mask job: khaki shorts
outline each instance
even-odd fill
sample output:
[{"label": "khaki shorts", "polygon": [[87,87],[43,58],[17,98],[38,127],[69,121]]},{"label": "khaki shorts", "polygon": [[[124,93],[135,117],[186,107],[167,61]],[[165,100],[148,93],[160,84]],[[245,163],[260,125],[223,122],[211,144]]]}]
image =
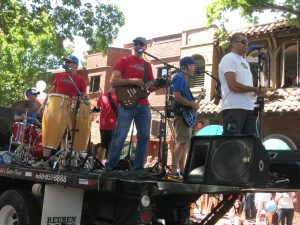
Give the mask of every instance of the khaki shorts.
[{"label": "khaki shorts", "polygon": [[185,124],[182,117],[175,116],[174,119],[174,123],[176,143],[182,143],[189,144],[192,134],[192,128],[185,125]]}]

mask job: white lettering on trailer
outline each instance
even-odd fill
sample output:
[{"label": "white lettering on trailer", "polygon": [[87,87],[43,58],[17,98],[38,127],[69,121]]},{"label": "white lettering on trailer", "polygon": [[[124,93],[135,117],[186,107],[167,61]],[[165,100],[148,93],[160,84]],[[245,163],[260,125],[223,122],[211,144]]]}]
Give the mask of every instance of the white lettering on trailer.
[{"label": "white lettering on trailer", "polygon": [[40,180],[51,181],[66,183],[67,179],[68,178],[64,175],[54,174],[49,174],[39,173],[35,175],[35,178]]}]

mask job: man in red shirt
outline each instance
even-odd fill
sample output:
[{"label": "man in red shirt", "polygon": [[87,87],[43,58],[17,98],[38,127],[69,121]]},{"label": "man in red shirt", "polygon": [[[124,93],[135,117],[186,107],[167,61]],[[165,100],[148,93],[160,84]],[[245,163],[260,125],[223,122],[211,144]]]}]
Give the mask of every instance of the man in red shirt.
[{"label": "man in red shirt", "polygon": [[[68,58],[64,58],[65,63],[63,67],[64,67],[66,71],[61,73],[57,74],[47,95],[41,108],[41,112],[44,108],[47,102],[49,94],[54,93],[65,95],[73,99],[78,95],[84,95],[86,92],[87,84],[85,79],[80,75],[77,72],[79,61],[77,57],[71,54]],[[49,158],[51,150],[47,148],[44,148],[43,155],[44,161],[45,161]],[[48,125],[43,122],[43,126],[47,126]]]},{"label": "man in red shirt", "polygon": [[100,128],[101,142],[100,146],[96,155],[97,159],[100,160],[107,159],[108,154],[111,141],[112,137],[115,127],[117,118],[117,114],[118,104],[116,97],[115,92],[108,92],[100,96],[97,103],[101,110],[100,115]]},{"label": "man in red shirt", "polygon": [[[67,58],[63,58],[66,63],[64,66],[66,67],[66,72],[63,72],[56,75],[55,79],[51,88],[48,93],[49,94],[54,93],[63,94],[68,96],[72,98],[79,94],[78,91],[79,89],[80,93],[85,94],[86,92],[87,84],[85,79],[80,75],[77,72],[78,65],[79,61],[77,57],[73,55],[72,55]],[[44,103],[46,103],[48,99],[46,99]]]},{"label": "man in red shirt", "polygon": [[[150,136],[150,132],[151,114],[147,97],[137,101],[137,104],[131,108],[125,108],[121,105],[119,105],[118,112],[118,118],[115,131],[114,132],[106,165],[106,170],[110,170],[116,167],[119,161],[121,152],[131,124],[133,120],[136,126],[137,134],[137,143],[133,165],[133,169],[137,170],[143,168],[144,163],[147,151],[147,147]],[[151,65],[145,66],[145,61],[143,58],[143,53],[146,49],[147,43],[146,38],[138,37],[133,40],[134,48],[133,47],[134,54],[130,56],[126,56],[121,58],[114,68],[113,74],[111,80],[112,87],[132,85],[143,87],[147,80],[152,80],[154,79]],[[144,77],[145,73],[145,68],[148,68],[148,79]],[[152,87],[147,90],[153,91],[159,88]]]}]

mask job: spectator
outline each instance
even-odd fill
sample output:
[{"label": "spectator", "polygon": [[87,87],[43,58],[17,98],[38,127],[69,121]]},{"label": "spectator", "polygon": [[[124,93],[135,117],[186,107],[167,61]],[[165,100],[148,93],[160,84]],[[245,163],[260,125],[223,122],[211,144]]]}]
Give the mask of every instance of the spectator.
[{"label": "spectator", "polygon": [[256,215],[256,211],[254,197],[254,193],[246,193],[245,198],[244,206],[243,211],[244,211],[245,219],[250,220],[255,219]]},{"label": "spectator", "polygon": [[276,193],[275,200],[277,203],[277,207],[278,219],[279,225],[284,225],[285,223],[285,218],[286,220],[286,224],[288,225],[292,225],[294,214],[294,203],[296,202],[295,193],[296,192],[285,192],[283,193]]},{"label": "spectator", "polygon": [[144,168],[149,168],[153,166],[153,156],[147,156],[146,161],[145,165],[144,163]]},{"label": "spectator", "polygon": [[272,200],[272,193],[255,193],[255,204],[257,212],[256,217],[256,222],[260,221],[259,220],[260,212],[263,210],[267,211],[266,205],[268,201]]},{"label": "spectator", "polygon": [[242,225],[244,221],[244,220],[241,215],[242,213],[241,201],[238,199],[237,199],[234,204],[234,205],[230,210],[228,214],[228,218],[231,220],[231,224],[236,225]]}]

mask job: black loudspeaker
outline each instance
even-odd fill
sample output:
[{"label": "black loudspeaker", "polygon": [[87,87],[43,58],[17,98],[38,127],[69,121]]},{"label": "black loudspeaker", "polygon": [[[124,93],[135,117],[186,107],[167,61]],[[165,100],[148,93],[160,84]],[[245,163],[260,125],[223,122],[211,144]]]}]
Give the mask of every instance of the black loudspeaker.
[{"label": "black loudspeaker", "polygon": [[11,133],[11,127],[13,123],[14,112],[13,111],[11,108],[0,107],[0,146],[5,147],[3,146],[8,146],[9,144]]},{"label": "black loudspeaker", "polygon": [[288,179],[288,182],[282,184],[289,187],[290,188],[300,188],[300,151],[298,150],[269,150],[266,152],[268,152],[270,159],[270,172],[275,178],[276,184],[281,185],[280,181],[284,181],[284,180]]},{"label": "black loudspeaker", "polygon": [[184,173],[184,177],[185,181],[193,183],[199,183],[219,185],[225,185],[247,187],[265,187],[268,182],[269,166],[269,156],[262,143],[257,137],[246,135],[241,136],[194,136],[191,140],[190,149]]}]

